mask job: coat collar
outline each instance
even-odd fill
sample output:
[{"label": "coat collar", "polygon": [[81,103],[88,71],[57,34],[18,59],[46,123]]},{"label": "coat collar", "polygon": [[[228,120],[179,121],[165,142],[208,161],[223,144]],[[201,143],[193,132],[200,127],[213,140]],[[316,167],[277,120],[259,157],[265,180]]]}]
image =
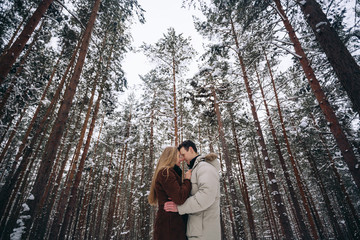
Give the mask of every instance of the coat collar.
[{"label": "coat collar", "polygon": [[200,162],[205,161],[209,163],[214,166],[217,170],[220,170],[220,166],[219,161],[215,161],[217,158],[217,154],[213,153],[211,153],[204,156],[198,155],[198,157],[196,158],[193,166],[192,169],[196,168],[196,167]]}]

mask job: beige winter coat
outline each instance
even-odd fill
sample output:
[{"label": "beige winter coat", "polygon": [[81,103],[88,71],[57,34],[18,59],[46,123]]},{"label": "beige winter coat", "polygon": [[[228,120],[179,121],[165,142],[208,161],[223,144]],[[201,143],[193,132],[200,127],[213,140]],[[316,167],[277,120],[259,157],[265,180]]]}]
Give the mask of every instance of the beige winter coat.
[{"label": "beige winter coat", "polygon": [[189,239],[210,240],[221,240],[220,213],[220,178],[219,174],[220,168],[220,164],[217,159],[217,155],[213,153],[204,156],[199,156],[195,161],[192,172],[191,181],[192,185],[191,196],[186,200],[184,204],[178,206],[178,210],[181,215],[185,214],[189,214],[187,226],[187,235]]}]

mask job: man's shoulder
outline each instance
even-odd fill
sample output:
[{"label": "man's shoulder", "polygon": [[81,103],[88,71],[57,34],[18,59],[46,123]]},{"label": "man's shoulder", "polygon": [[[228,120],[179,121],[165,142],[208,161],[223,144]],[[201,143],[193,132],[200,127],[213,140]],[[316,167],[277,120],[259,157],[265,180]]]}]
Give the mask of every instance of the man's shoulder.
[{"label": "man's shoulder", "polygon": [[204,161],[199,162],[197,167],[199,171],[201,168],[201,171],[205,171],[212,170],[216,171],[216,167],[212,164],[204,160]]}]

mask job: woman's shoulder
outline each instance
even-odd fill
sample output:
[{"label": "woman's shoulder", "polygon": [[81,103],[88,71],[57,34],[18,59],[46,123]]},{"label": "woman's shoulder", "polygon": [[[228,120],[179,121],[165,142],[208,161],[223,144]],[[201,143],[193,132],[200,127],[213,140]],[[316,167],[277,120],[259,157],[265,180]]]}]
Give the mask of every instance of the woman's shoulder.
[{"label": "woman's shoulder", "polygon": [[175,174],[175,170],[173,168],[169,168],[165,167],[161,169],[160,168],[157,178],[166,178]]}]

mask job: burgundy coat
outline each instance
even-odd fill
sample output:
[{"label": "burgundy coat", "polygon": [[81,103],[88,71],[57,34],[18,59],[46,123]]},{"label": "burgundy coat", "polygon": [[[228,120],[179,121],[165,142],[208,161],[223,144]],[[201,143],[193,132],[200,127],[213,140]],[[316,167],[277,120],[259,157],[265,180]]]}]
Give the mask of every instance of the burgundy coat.
[{"label": "burgundy coat", "polygon": [[156,195],[158,199],[158,209],[155,222],[154,235],[154,240],[186,240],[186,224],[183,219],[182,216],[177,213],[171,212],[166,212],[164,209],[164,202],[170,201],[169,198],[178,205],[183,204],[189,196],[191,189],[191,184],[190,180],[186,179],[182,183],[180,175],[171,167],[169,170],[169,174],[167,177],[167,170],[165,169],[161,170],[158,174],[156,181],[155,189]]}]

